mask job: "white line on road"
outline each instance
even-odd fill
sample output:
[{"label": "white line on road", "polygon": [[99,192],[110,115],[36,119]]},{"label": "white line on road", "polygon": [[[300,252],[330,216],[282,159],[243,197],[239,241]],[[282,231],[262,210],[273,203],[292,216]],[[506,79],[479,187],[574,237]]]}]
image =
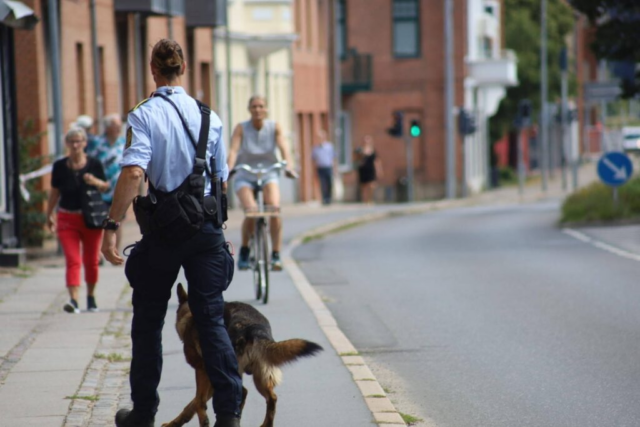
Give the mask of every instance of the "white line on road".
[{"label": "white line on road", "polygon": [[614,246],[595,239],[583,233],[572,229],[566,228],[561,230],[566,234],[576,239],[589,244],[597,248],[604,250],[608,252],[625,258],[634,260],[640,262],[640,255]]}]

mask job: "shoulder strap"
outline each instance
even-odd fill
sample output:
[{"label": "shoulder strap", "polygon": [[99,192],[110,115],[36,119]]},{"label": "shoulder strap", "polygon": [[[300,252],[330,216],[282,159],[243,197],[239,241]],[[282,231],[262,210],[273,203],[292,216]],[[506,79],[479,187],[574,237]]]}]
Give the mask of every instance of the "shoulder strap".
[{"label": "shoulder strap", "polygon": [[161,93],[156,93],[152,96],[157,96],[162,98],[174,107],[192,144],[196,150],[196,156],[193,170],[195,174],[201,175],[205,170],[210,177],[211,173],[206,164],[206,149],[208,138],[210,123],[210,117],[211,111],[209,107],[197,100],[195,100],[201,112],[201,125],[199,137],[197,145],[191,133],[185,120],[180,111],[173,101],[167,96]]}]

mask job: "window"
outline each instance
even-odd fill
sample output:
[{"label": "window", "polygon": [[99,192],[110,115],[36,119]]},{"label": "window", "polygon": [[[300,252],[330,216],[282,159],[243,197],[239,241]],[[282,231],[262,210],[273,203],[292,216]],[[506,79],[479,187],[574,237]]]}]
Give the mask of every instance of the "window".
[{"label": "window", "polygon": [[418,0],[393,0],[393,52],[395,57],[416,57],[420,56],[420,44],[419,39],[420,35],[419,28],[419,13]]},{"label": "window", "polygon": [[76,43],[76,70],[78,82],[77,89],[77,105],[79,114],[87,114],[86,103],[86,99],[85,95],[86,91],[85,82],[85,74],[83,45],[83,43]]},{"label": "window", "polygon": [[346,15],[346,7],[345,0],[339,0],[337,4],[337,32],[336,36],[337,40],[337,52],[340,58],[344,58],[346,56],[347,48],[347,38]]}]

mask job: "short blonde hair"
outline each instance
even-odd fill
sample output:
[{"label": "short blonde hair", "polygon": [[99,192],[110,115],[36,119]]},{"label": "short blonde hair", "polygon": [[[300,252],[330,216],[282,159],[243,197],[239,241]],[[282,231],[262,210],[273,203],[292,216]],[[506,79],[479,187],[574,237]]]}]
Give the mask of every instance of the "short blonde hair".
[{"label": "short blonde hair", "polygon": [[86,141],[87,140],[87,136],[86,132],[83,128],[76,126],[74,127],[73,127],[66,133],[65,138],[65,142],[67,142],[74,137],[79,135],[80,136]]}]

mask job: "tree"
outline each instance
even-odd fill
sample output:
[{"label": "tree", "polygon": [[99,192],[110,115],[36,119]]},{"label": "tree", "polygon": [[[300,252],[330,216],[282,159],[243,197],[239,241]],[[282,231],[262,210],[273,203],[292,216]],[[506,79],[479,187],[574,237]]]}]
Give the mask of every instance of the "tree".
[{"label": "tree", "polygon": [[[523,99],[530,99],[535,111],[540,112],[540,0],[504,0],[505,14],[504,18],[506,47],[516,52],[518,60],[518,74],[519,86],[508,88],[506,96],[502,101],[497,112],[490,120],[490,138],[492,142],[497,141],[511,128],[516,115],[518,102]],[[547,16],[548,50],[549,100],[560,98],[560,89],[561,73],[559,59],[560,53],[565,45],[565,39],[572,30],[574,25],[573,10],[562,0],[548,0]]]},{"label": "tree", "polygon": [[[591,47],[597,58],[612,61],[616,61],[634,64],[640,63],[640,2],[636,0],[570,0],[573,7],[587,17],[596,30],[594,40]],[[624,98],[630,98],[640,93],[640,70],[621,80]]]}]

